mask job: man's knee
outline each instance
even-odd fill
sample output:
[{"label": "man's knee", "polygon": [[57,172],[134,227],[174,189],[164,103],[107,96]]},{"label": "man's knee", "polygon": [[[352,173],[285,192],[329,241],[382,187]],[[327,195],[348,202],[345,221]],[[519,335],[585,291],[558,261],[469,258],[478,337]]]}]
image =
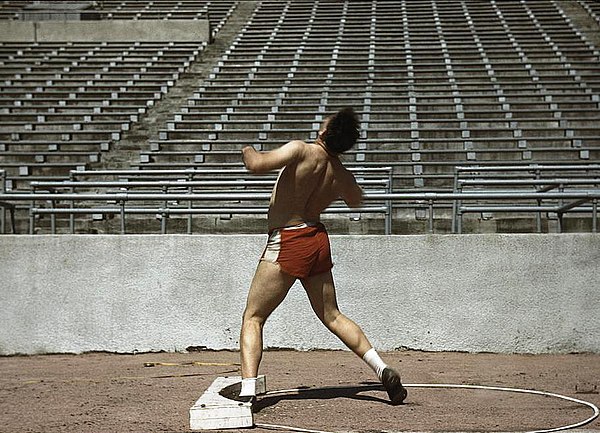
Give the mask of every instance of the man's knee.
[{"label": "man's knee", "polygon": [[263,326],[266,320],[266,318],[261,316],[261,315],[254,311],[247,309],[246,309],[243,314],[242,319],[242,324],[245,325],[256,325]]},{"label": "man's knee", "polygon": [[340,311],[337,309],[333,309],[328,311],[324,311],[322,317],[320,317],[320,318],[322,322],[326,327],[330,329],[334,327],[338,319],[341,315]]}]

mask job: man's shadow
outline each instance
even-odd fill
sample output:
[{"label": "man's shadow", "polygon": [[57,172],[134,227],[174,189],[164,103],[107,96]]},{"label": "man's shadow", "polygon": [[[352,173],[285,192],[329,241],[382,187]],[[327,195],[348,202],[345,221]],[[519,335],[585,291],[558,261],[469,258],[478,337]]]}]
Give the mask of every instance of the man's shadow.
[{"label": "man's shadow", "polygon": [[299,393],[292,390],[288,393],[285,392],[264,396],[258,400],[254,406],[253,411],[257,413],[264,409],[275,405],[282,401],[313,400],[326,400],[340,398],[344,398],[390,404],[389,400],[369,395],[361,395],[361,393],[371,391],[385,391],[383,387],[380,383],[370,382],[364,382],[359,385],[339,386],[330,386],[319,388],[302,387],[298,388]]}]

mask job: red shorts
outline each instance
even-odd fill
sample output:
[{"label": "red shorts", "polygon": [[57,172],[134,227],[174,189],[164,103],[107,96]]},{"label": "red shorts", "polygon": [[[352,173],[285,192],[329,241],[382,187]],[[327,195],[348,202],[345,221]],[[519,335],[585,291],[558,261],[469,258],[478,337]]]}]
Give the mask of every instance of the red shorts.
[{"label": "red shorts", "polygon": [[304,278],[322,273],[330,270],[333,266],[331,258],[329,238],[324,225],[320,223],[304,223],[293,226],[270,230],[267,245],[260,260],[278,263],[283,271],[298,278]]}]

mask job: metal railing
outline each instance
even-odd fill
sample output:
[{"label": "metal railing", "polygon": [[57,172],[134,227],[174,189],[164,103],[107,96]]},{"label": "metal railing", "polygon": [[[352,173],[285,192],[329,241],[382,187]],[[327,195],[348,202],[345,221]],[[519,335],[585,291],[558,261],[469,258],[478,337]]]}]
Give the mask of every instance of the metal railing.
[{"label": "metal railing", "polygon": [[[490,165],[456,166],[454,176],[453,189],[455,193],[463,193],[467,187],[477,188],[474,191],[487,192],[480,187],[500,187],[505,188],[528,187],[537,192],[547,192],[557,188],[559,192],[564,192],[569,187],[587,185],[597,187],[600,181],[600,164],[564,164]],[[520,206],[508,206],[500,207],[496,205],[463,206],[460,200],[453,201],[452,210],[452,231],[460,233],[462,229],[462,214],[470,212],[486,213],[501,212],[532,212],[536,214],[536,229],[537,233],[542,233],[542,213],[556,213],[559,224],[559,232],[563,231],[564,222],[563,217],[567,211],[592,212],[592,231],[596,233],[596,208],[592,199],[592,208],[580,207],[584,202],[577,205],[571,204],[565,205],[560,199],[556,206],[542,206],[541,198],[534,207]],[[570,177],[560,178],[556,177],[557,173],[567,173]],[[460,179],[463,175],[467,175],[467,179]],[[546,177],[549,173],[553,177]]]},{"label": "metal railing", "polygon": [[[167,233],[167,221],[170,216],[188,215],[187,233],[192,233],[192,215],[239,214],[266,214],[269,206],[261,204],[270,199],[275,177],[270,174],[262,178],[240,179],[240,175],[250,175],[243,169],[185,170],[136,170],[72,171],[70,181],[32,182],[33,193],[15,193],[2,190],[0,201],[15,208],[14,203],[29,203],[29,233],[36,233],[36,217],[50,214],[52,234],[56,232],[56,216],[69,215],[69,233],[75,233],[75,214],[119,215],[121,220],[121,233],[126,233],[126,215],[155,214],[161,222],[161,233]],[[394,209],[401,207],[427,210],[428,216],[427,232],[434,233],[435,208],[452,209],[452,233],[463,233],[463,215],[470,213],[536,213],[538,222],[538,231],[541,232],[541,214],[557,215],[559,233],[564,229],[563,216],[569,212],[587,213],[592,215],[592,232],[597,233],[597,208],[600,195],[600,176],[584,178],[542,178],[540,174],[543,170],[582,170],[587,173],[600,169],[600,165],[591,164],[582,166],[479,166],[457,167],[455,178],[455,192],[392,192],[392,171],[390,167],[353,168],[353,172],[365,190],[365,205],[351,210],[340,202],[333,203],[324,213],[349,214],[377,213],[384,215],[385,234],[391,234]],[[515,179],[507,175],[502,178],[479,178],[481,173],[508,172],[533,172],[533,178]],[[80,178],[116,176],[118,180],[76,180]],[[94,192],[79,191],[92,188],[112,188],[117,191]],[[458,175],[462,170],[474,173],[474,178],[460,179]],[[41,202],[47,202],[50,207],[37,206]],[[485,189],[465,190],[472,187]],[[70,207],[57,207],[62,203]],[[488,188],[502,187],[497,191]],[[586,185],[594,187],[582,189]]]},{"label": "metal railing", "polygon": [[[168,217],[172,215],[187,215],[187,233],[192,234],[192,216],[202,214],[265,214],[269,211],[267,206],[258,207],[253,203],[241,206],[223,207],[193,206],[196,202],[205,200],[196,195],[201,187],[200,194],[219,195],[215,200],[231,201],[222,194],[239,193],[242,189],[247,194],[259,194],[257,199],[246,198],[251,201],[265,201],[270,197],[270,192],[276,181],[276,176],[270,174],[241,179],[241,175],[250,176],[246,169],[186,169],[182,170],[104,170],[92,171],[72,170],[68,181],[31,181],[33,192],[30,198],[29,232],[34,234],[36,216],[50,214],[51,233],[56,233],[56,215],[69,215],[69,233],[75,233],[75,214],[120,215],[121,219],[120,233],[126,233],[126,214],[155,214],[161,220],[161,233],[166,233]],[[370,167],[368,168],[351,168],[363,188],[374,188],[378,191],[392,192],[392,167]],[[327,209],[325,213],[379,213],[384,214],[386,233],[391,233],[391,202],[380,205],[372,205],[350,210],[338,205]],[[128,205],[129,199],[121,199],[122,194],[141,194],[130,190],[140,188],[154,190],[144,193],[144,198],[135,201],[144,201],[163,202],[161,207],[132,207]],[[88,200],[114,202],[117,207],[108,207],[104,205],[81,208],[76,207],[76,203]],[[101,193],[94,193],[92,197],[76,190],[92,188],[113,188],[118,190]],[[76,180],[79,178],[116,176],[118,180]],[[57,202],[71,201],[71,208],[57,208]],[[36,207],[38,201],[48,201],[50,208]],[[176,198],[175,193],[185,194],[186,199]],[[180,206],[180,201],[187,202],[187,206]],[[231,191],[223,190],[224,187],[234,189]],[[69,193],[61,193],[65,188]],[[10,197],[17,199],[16,195]]]},{"label": "metal railing", "polygon": [[[166,220],[170,215],[217,214],[261,214],[267,212],[268,206],[258,207],[254,204],[223,207],[223,205],[211,207],[178,207],[179,202],[197,203],[202,202],[266,202],[271,198],[271,193],[224,192],[194,193],[140,193],[120,192],[116,193],[67,193],[63,194],[45,193],[0,193],[0,201],[32,201],[30,233],[35,233],[35,215],[50,214],[81,214],[106,213],[121,215],[121,230],[125,233],[125,215],[130,214],[159,214],[164,221],[161,225],[161,232],[166,234]],[[391,234],[392,210],[392,202],[408,202],[417,203],[417,207],[421,207],[424,201],[430,209],[430,229],[433,229],[433,203],[442,201],[462,203],[457,207],[457,216],[460,222],[464,213],[489,211],[500,212],[553,212],[559,214],[578,211],[592,212],[592,232],[597,233],[597,211],[600,189],[555,192],[534,192],[512,191],[490,192],[436,193],[385,193],[369,192],[364,195],[365,203],[377,202],[381,204],[350,209],[336,204],[327,209],[325,213],[383,213],[386,218],[386,234]],[[111,207],[101,206],[78,208],[74,207],[66,208],[39,208],[35,206],[35,201],[48,201],[55,204],[57,200],[77,202],[96,201],[114,202],[118,205]],[[532,200],[542,204],[527,206],[516,206],[512,205],[498,206],[464,206],[463,202],[472,201],[481,202],[482,200],[497,202],[514,202],[522,200]],[[130,203],[138,203],[143,201],[162,202],[164,206],[142,207],[131,207]],[[457,233],[462,233],[462,225],[459,221]],[[592,204],[584,209],[579,209],[586,203]],[[170,206],[169,202],[178,204]]]}]

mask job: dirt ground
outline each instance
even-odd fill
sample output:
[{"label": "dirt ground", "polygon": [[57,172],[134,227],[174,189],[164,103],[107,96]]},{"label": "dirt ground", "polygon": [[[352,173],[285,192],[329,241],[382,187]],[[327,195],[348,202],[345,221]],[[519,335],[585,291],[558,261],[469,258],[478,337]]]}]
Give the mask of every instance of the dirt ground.
[{"label": "dirt ground", "polygon": [[[105,354],[18,356],[0,358],[0,432],[75,432],[79,433],[118,432],[189,432],[189,409],[217,376],[239,375],[239,353],[226,351],[202,351],[189,353],[158,353],[129,355]],[[576,423],[592,415],[591,409],[566,401],[548,397],[479,390],[451,390],[410,388],[406,404],[394,407],[387,404],[386,394],[375,386],[370,390],[360,384],[374,383],[374,373],[351,353],[342,351],[266,351],[260,373],[266,374],[268,390],[304,387],[335,387],[334,389],[260,397],[254,422],[339,432],[412,431],[518,431],[544,429]],[[600,405],[600,355],[586,354],[552,355],[504,355],[401,351],[384,353],[382,357],[401,372],[407,384],[432,383],[475,384],[532,389],[563,394]],[[596,421],[584,428],[600,431],[600,422]],[[265,429],[255,428],[247,431],[263,433]],[[146,363],[160,363],[151,368]]]}]

